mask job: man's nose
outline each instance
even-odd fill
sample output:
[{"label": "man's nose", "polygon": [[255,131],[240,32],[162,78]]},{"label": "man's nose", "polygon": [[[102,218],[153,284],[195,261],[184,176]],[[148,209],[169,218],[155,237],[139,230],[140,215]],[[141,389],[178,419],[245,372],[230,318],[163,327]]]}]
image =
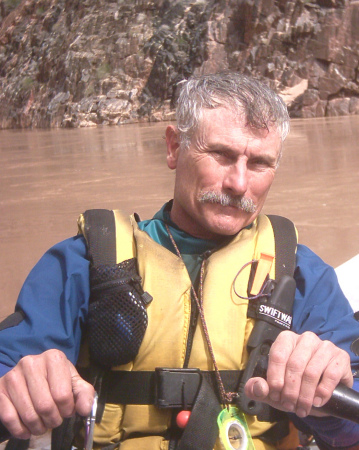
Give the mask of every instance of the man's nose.
[{"label": "man's nose", "polygon": [[245,161],[237,161],[236,163],[228,167],[227,166],[227,171],[223,183],[223,188],[228,191],[235,195],[243,195],[247,191],[248,185],[248,173],[247,166]]}]

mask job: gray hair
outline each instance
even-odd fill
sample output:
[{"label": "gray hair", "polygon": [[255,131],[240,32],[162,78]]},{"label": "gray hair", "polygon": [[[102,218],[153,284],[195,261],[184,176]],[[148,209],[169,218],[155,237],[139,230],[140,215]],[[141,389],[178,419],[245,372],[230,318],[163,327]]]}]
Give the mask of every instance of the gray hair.
[{"label": "gray hair", "polygon": [[177,101],[176,115],[181,145],[187,147],[202,118],[202,113],[205,108],[212,109],[220,107],[226,107],[245,117],[246,124],[257,129],[263,129],[276,128],[283,142],[289,132],[289,117],[285,103],[272,89],[254,78],[233,72],[223,72],[223,73],[195,76],[180,82],[180,91]]}]

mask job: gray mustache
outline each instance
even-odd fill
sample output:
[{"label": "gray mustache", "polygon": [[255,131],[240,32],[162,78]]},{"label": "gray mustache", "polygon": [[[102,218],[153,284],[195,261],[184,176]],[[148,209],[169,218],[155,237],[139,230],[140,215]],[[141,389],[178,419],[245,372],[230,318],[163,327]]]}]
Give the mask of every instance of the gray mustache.
[{"label": "gray mustache", "polygon": [[219,204],[223,206],[230,206],[235,207],[249,213],[254,213],[258,207],[254,203],[252,199],[244,196],[232,196],[228,194],[211,191],[204,191],[199,194],[198,199],[200,202],[207,203],[215,203]]}]

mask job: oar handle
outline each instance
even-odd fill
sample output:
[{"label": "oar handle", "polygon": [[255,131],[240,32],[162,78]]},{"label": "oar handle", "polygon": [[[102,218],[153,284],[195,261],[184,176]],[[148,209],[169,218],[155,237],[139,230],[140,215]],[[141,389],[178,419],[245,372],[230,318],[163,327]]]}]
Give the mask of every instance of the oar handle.
[{"label": "oar handle", "polygon": [[5,441],[8,440],[11,436],[11,435],[7,429],[2,423],[0,420],[0,443]]},{"label": "oar handle", "polygon": [[359,392],[356,391],[340,383],[333,392],[332,396],[326,404],[318,408],[313,408],[332,416],[348,420],[359,424]]}]

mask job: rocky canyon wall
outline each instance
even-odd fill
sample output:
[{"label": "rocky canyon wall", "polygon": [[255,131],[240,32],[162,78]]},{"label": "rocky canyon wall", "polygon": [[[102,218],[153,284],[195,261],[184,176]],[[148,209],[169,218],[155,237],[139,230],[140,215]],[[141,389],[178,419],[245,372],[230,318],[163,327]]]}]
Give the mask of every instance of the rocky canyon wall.
[{"label": "rocky canyon wall", "polygon": [[359,114],[359,1],[339,0],[134,0],[3,0],[0,4],[0,128],[93,126],[99,124],[119,124],[132,122],[168,120],[174,118],[173,101],[176,85],[180,80],[191,75],[229,69],[254,75],[265,80],[287,100],[291,117],[311,117]]}]

